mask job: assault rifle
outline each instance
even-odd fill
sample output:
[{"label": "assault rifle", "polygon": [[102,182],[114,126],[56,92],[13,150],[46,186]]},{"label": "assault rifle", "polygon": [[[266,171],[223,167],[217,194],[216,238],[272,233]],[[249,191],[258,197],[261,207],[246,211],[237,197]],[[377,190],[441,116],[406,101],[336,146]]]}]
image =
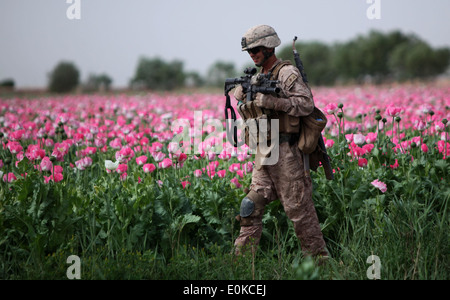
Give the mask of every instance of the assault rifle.
[{"label": "assault rifle", "polygon": [[236,122],[236,115],[234,109],[231,104],[229,92],[238,85],[242,86],[244,94],[247,94],[247,101],[253,101],[256,93],[271,94],[275,96],[281,92],[280,88],[276,85],[280,82],[276,80],[270,80],[271,74],[272,73],[255,75],[257,71],[256,68],[249,67],[244,70],[245,75],[239,78],[230,78],[226,79],[224,89],[226,98],[225,113],[226,127],[227,137],[229,141],[232,141],[233,146],[236,147],[243,145],[237,143],[237,127],[233,123],[234,131],[233,137],[231,134],[231,129],[228,122],[228,111],[230,111],[233,122]]},{"label": "assault rifle", "polygon": [[[322,151],[322,155],[323,159],[321,160],[326,176],[327,180],[333,180],[334,176],[332,170],[331,165],[324,142],[322,135],[321,134],[318,141],[318,145]],[[298,51],[296,50],[295,43],[297,39],[296,35],[293,40],[293,48],[294,60],[296,65],[299,70],[301,75],[304,82],[307,86],[309,88],[307,76],[304,69],[303,64],[300,58]],[[305,172],[309,175],[309,155],[304,155],[305,168]]]},{"label": "assault rifle", "polygon": [[234,88],[239,84],[242,86],[244,94],[247,94],[247,101],[252,101],[256,93],[271,94],[275,96],[281,92],[280,88],[276,85],[280,82],[276,80],[270,80],[271,73],[265,74],[259,74],[255,76],[256,72],[257,72],[256,68],[250,67],[244,70],[245,75],[239,78],[230,78],[226,79],[225,84],[225,94],[227,95],[230,90]]}]

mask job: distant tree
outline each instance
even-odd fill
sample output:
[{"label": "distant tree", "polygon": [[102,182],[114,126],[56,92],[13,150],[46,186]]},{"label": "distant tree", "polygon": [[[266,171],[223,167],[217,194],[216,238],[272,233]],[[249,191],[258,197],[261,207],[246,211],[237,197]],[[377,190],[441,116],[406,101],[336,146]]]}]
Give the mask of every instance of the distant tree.
[{"label": "distant tree", "polygon": [[[302,43],[296,43],[296,48],[299,53],[309,82],[313,85],[330,85],[334,84],[336,73],[333,64],[333,48],[321,42],[310,42],[306,43]],[[283,59],[290,60],[295,65],[293,54],[292,45],[285,46],[276,55]]]},{"label": "distant tree", "polygon": [[183,63],[176,60],[168,63],[159,58],[155,58],[151,59],[143,57],[139,59],[139,60],[135,75],[131,82],[132,86],[142,87],[154,90],[172,90],[176,88],[184,86],[185,76],[183,69]]},{"label": "distant tree", "polygon": [[211,86],[222,87],[223,87],[226,78],[230,78],[238,76],[237,75],[236,69],[234,64],[230,62],[217,61],[209,68],[207,74],[206,83]]},{"label": "distant tree", "polygon": [[366,36],[360,36],[345,43],[336,45],[334,60],[335,67],[339,72],[340,79],[361,81],[368,76],[376,82],[380,82],[390,77],[391,70],[389,66],[389,58],[393,50],[398,46],[410,40],[413,36],[407,36],[398,31],[394,31],[388,34],[384,34],[377,31],[372,31]]},{"label": "distant tree", "polygon": [[89,75],[87,80],[85,84],[83,86],[83,90],[86,91],[90,92],[97,91],[108,91],[110,88],[112,81],[112,79],[106,74],[104,73],[99,75],[91,74]]},{"label": "distant tree", "polygon": [[3,87],[3,88],[14,89],[15,85],[15,81],[11,78],[6,78],[8,79],[5,79],[1,81],[0,82],[0,88]]},{"label": "distant tree", "polygon": [[446,48],[436,49],[432,49],[429,45],[422,41],[417,39],[398,46],[392,53],[389,59],[389,66],[396,79],[401,80],[405,80],[417,78],[422,79],[426,79],[440,74],[446,71],[450,62],[450,49]]},{"label": "distant tree", "polygon": [[185,74],[185,85],[188,87],[201,87],[205,85],[205,81],[203,77],[197,72],[189,72]]},{"label": "distant tree", "polygon": [[79,80],[80,74],[78,70],[75,65],[71,62],[66,62],[64,61],[57,64],[57,65],[50,74],[49,79],[50,79],[49,86],[49,90],[53,92],[62,93],[70,92],[79,84]]}]

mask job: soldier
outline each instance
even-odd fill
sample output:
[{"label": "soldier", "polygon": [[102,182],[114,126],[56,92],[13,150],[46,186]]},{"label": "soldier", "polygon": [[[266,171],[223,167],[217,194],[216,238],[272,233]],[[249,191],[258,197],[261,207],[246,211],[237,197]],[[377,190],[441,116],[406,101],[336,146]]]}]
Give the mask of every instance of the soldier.
[{"label": "soldier", "polygon": [[238,102],[238,110],[242,118],[246,121],[250,119],[260,120],[261,116],[270,119],[278,119],[279,125],[278,141],[271,140],[271,145],[277,144],[279,152],[278,161],[274,164],[264,164],[264,157],[260,157],[257,151],[255,159],[256,165],[253,171],[250,191],[242,201],[238,219],[241,225],[240,236],[235,240],[236,254],[238,255],[245,251],[244,247],[251,247],[253,252],[258,244],[262,233],[262,219],[265,206],[276,199],[280,200],[288,217],[293,223],[296,235],[300,240],[303,253],[307,255],[327,257],[328,254],[312,199],[312,185],[311,178],[305,174],[302,154],[297,145],[300,127],[300,117],[309,115],[313,111],[314,105],[313,98],[310,90],[302,80],[299,70],[290,63],[277,58],[274,49],[282,43],[272,26],[260,25],[251,28],[247,31],[242,39],[242,51],[247,51],[251,58],[262,74],[272,73],[272,80],[279,80],[281,91],[278,97],[268,94],[257,94],[255,100],[247,104],[245,95],[241,86],[236,87],[234,95]]}]

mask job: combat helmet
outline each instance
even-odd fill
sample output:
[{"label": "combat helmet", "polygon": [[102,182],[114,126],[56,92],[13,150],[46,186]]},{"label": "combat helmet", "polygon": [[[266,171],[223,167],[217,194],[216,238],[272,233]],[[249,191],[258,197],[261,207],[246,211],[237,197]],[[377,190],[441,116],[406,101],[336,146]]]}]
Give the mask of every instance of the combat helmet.
[{"label": "combat helmet", "polygon": [[246,51],[253,48],[261,46],[268,48],[274,48],[280,45],[281,42],[275,30],[271,26],[265,25],[258,25],[249,29],[243,36],[241,41],[242,51]]}]

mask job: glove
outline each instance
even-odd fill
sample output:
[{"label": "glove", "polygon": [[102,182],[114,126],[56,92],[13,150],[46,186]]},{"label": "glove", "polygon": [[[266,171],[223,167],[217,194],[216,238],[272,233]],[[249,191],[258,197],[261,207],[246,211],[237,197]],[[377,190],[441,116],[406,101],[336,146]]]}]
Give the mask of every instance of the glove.
[{"label": "glove", "polygon": [[238,101],[243,101],[246,97],[246,95],[244,94],[242,85],[239,84],[235,89],[234,94],[235,99]]},{"label": "glove", "polygon": [[273,96],[269,94],[265,94],[257,93],[255,101],[255,105],[261,108],[270,109],[278,111],[288,112],[291,108],[292,107],[290,102],[289,99],[283,98],[278,98]]}]

